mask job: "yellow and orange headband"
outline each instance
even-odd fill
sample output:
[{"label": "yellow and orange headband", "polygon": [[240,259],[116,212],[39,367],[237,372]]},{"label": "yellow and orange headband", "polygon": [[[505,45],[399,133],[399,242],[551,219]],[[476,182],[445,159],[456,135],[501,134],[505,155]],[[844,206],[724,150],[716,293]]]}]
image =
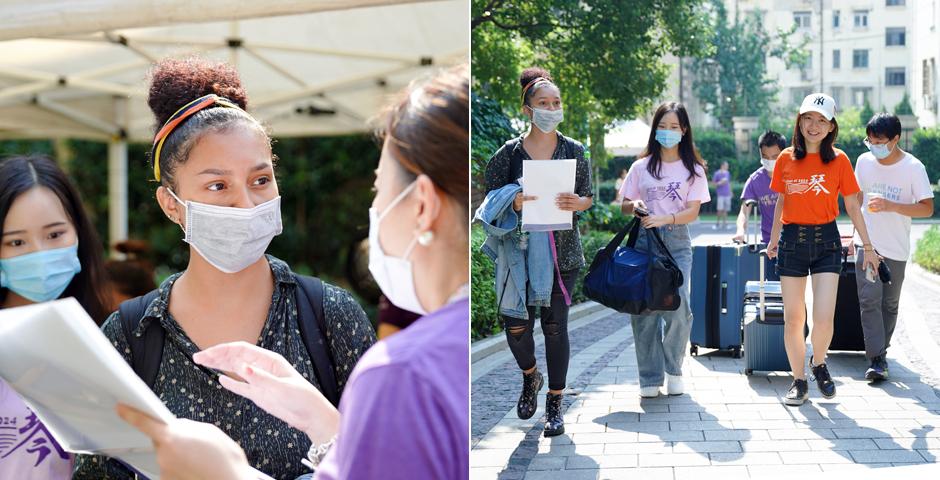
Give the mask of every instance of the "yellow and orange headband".
[{"label": "yellow and orange headband", "polygon": [[155,135],[152,148],[151,157],[153,163],[154,177],[156,181],[160,181],[160,156],[163,144],[171,132],[185,120],[196,113],[208,107],[218,105],[224,107],[242,110],[237,104],[223,97],[213,94],[209,94],[194,100],[188,103],[175,112]]},{"label": "yellow and orange headband", "polygon": [[531,88],[536,84],[542,82],[546,82],[553,85],[551,81],[546,78],[542,77],[537,77],[531,81],[523,88],[521,96],[522,104],[525,105],[525,98],[528,91]]}]

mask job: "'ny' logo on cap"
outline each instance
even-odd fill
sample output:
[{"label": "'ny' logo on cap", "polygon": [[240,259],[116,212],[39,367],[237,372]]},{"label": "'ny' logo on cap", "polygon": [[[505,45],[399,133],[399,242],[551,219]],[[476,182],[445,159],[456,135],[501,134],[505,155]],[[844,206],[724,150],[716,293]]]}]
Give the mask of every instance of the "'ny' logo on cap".
[{"label": "'ny' logo on cap", "polygon": [[815,98],[814,103],[816,105],[824,105],[824,97],[820,96],[819,96]]}]

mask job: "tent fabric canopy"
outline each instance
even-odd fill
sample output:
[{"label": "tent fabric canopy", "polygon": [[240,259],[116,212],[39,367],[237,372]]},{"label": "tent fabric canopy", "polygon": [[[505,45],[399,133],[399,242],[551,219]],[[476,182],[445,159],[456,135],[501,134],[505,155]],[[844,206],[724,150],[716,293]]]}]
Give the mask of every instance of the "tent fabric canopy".
[{"label": "tent fabric canopy", "polygon": [[127,142],[151,142],[155,126],[146,101],[148,72],[155,62],[166,57],[198,56],[235,65],[249,96],[248,111],[270,128],[275,137],[338,135],[369,131],[369,119],[396,93],[412,81],[440,67],[469,61],[469,13],[465,1],[367,0],[207,0],[196,2],[177,0],[34,0],[30,2],[0,0],[0,139],[33,139],[78,138],[108,142],[109,208],[109,244],[127,239]]},{"label": "tent fabric canopy", "polygon": [[[195,55],[231,63],[238,69],[250,97],[249,111],[269,126],[275,136],[337,135],[369,130],[368,119],[388,100],[388,96],[434,68],[467,60],[469,29],[465,2],[448,0],[228,21],[111,30],[46,39],[40,26],[31,39],[0,41],[0,138],[78,138],[108,140],[117,137],[146,142],[152,138],[154,124],[146,103],[147,74],[153,62],[162,58]],[[310,9],[324,3],[338,5],[343,1],[306,2]],[[265,4],[261,2],[228,2],[235,11],[242,4]],[[54,2],[66,7],[84,2]]]}]

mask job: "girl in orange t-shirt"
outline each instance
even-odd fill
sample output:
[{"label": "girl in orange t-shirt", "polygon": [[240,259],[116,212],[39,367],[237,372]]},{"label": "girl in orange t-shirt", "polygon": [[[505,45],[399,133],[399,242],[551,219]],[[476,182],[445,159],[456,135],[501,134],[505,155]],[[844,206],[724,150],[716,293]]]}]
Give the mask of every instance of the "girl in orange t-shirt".
[{"label": "girl in orange t-shirt", "polygon": [[[833,321],[839,276],[842,269],[841,240],[836,221],[838,214],[838,194],[842,194],[847,212],[864,243],[864,249],[869,252],[873,250],[861,212],[857,194],[860,190],[850,161],[843,152],[833,147],[838,134],[834,100],[826,94],[816,93],[806,97],[801,105],[790,147],[779,153],[770,187],[780,194],[777,201],[768,251],[768,258],[777,258],[777,271],[781,279],[785,316],[785,345],[794,380],[785,398],[786,405],[800,406],[808,397],[808,386],[805,377],[805,343],[804,338],[806,277],[812,275],[814,325],[811,338],[814,354],[810,359],[810,366],[821,393],[826,399],[835,396],[835,387],[825,362],[827,351],[833,335]],[[865,255],[865,267],[877,271],[878,255]]]}]

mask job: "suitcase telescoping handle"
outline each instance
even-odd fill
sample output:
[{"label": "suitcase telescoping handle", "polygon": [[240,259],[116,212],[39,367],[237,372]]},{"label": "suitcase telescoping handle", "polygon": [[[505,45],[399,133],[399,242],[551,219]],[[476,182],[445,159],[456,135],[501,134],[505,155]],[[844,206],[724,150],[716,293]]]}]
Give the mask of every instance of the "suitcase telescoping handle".
[{"label": "suitcase telescoping handle", "polygon": [[[757,201],[753,199],[749,199],[744,202],[745,206],[750,208],[751,212],[751,220],[745,232],[745,241],[748,247],[752,251],[756,252],[759,244],[759,239],[760,226],[757,221]],[[753,242],[751,236],[752,229],[754,230],[753,237]]]},{"label": "suitcase telescoping handle", "polygon": [[760,317],[762,321],[766,321],[765,312],[765,264],[767,257],[767,249],[762,249],[759,253],[760,258],[759,277],[759,301]]}]

